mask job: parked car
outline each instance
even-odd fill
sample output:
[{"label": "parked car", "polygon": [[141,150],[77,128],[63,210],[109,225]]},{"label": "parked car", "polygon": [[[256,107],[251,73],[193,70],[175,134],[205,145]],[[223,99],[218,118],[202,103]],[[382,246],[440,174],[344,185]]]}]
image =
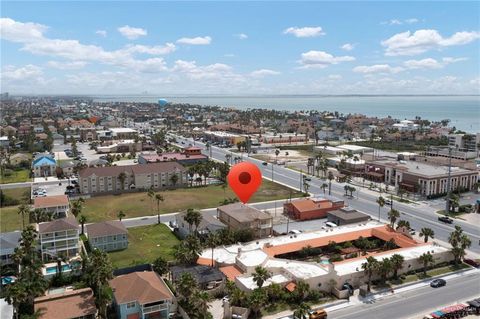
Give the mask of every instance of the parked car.
[{"label": "parked car", "polygon": [[441,216],[437,218],[439,219],[438,220],[445,223],[451,224],[453,223],[453,219],[452,219],[447,216]]},{"label": "parked car", "polygon": [[480,263],[472,259],[464,259],[464,262],[476,268],[480,268]]},{"label": "parked car", "polygon": [[392,200],[388,199],[385,199],[385,205],[387,205],[391,206],[393,204]]},{"label": "parked car", "polygon": [[301,234],[302,232],[302,231],[294,229],[292,230],[291,231],[290,229],[289,234]]},{"label": "parked car", "polygon": [[267,162],[263,162],[262,164],[263,166],[267,166],[269,164]]},{"label": "parked car", "polygon": [[330,222],[326,222],[325,225],[330,228],[333,228],[339,226],[335,224],[336,223]]},{"label": "parked car", "polygon": [[319,310],[312,311],[309,315],[309,319],[326,319],[327,317],[327,313],[326,311],[322,309],[317,309]]},{"label": "parked car", "polygon": [[443,279],[436,279],[434,280],[430,283],[430,285],[431,287],[436,288],[441,287],[446,285],[446,281]]}]

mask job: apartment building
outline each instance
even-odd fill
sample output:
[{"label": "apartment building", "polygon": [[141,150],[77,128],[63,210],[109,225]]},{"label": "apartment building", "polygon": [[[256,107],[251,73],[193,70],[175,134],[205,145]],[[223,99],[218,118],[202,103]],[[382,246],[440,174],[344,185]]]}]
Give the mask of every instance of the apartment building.
[{"label": "apartment building", "polygon": [[[392,185],[396,188],[402,188],[411,192],[419,192],[425,196],[429,196],[447,193],[448,166],[437,166],[415,161],[406,161],[378,160],[365,163],[365,177],[379,182],[383,182],[388,185]],[[478,179],[478,172],[457,167],[451,167],[451,180],[450,189],[454,190],[461,188],[468,190],[472,190]]]},{"label": "apartment building", "polygon": [[217,208],[217,216],[220,221],[227,225],[229,229],[235,230],[250,229],[252,230],[256,238],[262,238],[267,237],[273,234],[273,219],[271,215],[250,206],[248,206],[242,203],[234,203],[227,205],[221,206]]},{"label": "apartment building", "polygon": [[[152,188],[155,189],[162,189],[187,186],[188,181],[186,169],[180,164],[176,162],[160,162],[158,163],[104,167],[89,167],[79,172],[79,184],[81,194],[89,194],[91,195],[109,193],[117,193],[129,190],[144,190]],[[172,176],[177,175],[176,180]]]},{"label": "apartment building", "polygon": [[38,238],[42,259],[44,261],[53,260],[57,260],[58,257],[63,257],[70,258],[76,256],[79,252],[80,248],[79,237],[79,225],[75,217],[72,216],[59,219],[49,222],[45,222],[37,224]]}]

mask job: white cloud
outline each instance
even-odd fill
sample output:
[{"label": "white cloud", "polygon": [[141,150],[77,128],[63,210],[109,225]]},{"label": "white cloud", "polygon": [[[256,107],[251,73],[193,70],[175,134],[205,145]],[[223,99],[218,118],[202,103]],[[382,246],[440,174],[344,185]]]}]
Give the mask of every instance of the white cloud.
[{"label": "white cloud", "polygon": [[248,35],[244,33],[239,33],[241,34],[235,34],[235,38],[236,37],[241,40],[244,40],[248,38]]},{"label": "white cloud", "polygon": [[360,66],[358,66],[353,69],[354,72],[359,73],[367,74],[378,73],[398,73],[404,70],[402,67],[393,67],[387,64],[376,64],[378,65],[364,66],[366,65]]},{"label": "white cloud", "polygon": [[463,57],[457,58],[449,57],[446,57],[442,58],[442,61],[447,64],[459,62],[468,60],[468,58]]},{"label": "white cloud", "polygon": [[419,21],[419,19],[415,18],[409,18],[411,19],[407,19],[406,18],[405,23],[410,24],[418,23]]},{"label": "white cloud", "polygon": [[43,75],[42,68],[31,64],[29,64],[22,67],[16,68],[11,65],[5,66],[2,71],[0,77],[3,81],[7,80],[12,80],[16,81],[21,80],[30,80],[35,77]]},{"label": "white cloud", "polygon": [[382,25],[387,25],[385,24],[392,25],[397,25],[410,24],[414,24],[420,22],[420,20],[416,18],[411,18],[403,20],[397,19],[389,19],[391,20],[381,22]]},{"label": "white cloud", "polygon": [[204,37],[196,37],[192,38],[184,37],[177,40],[177,43],[193,45],[208,45],[211,43],[212,39],[210,36],[206,36]]},{"label": "white cloud", "polygon": [[62,70],[69,70],[80,69],[86,66],[87,64],[86,62],[82,61],[63,62],[55,61],[48,61],[47,64],[49,67]]},{"label": "white cloud", "polygon": [[102,37],[106,37],[107,35],[107,31],[105,30],[97,30],[95,33],[100,36]]},{"label": "white cloud", "polygon": [[342,45],[341,48],[342,49],[346,51],[350,51],[354,49],[355,45],[356,44],[346,43]]},{"label": "white cloud", "polygon": [[331,74],[333,75],[329,75],[328,78],[330,80],[337,81],[342,79],[342,76],[337,74]]},{"label": "white cloud", "polygon": [[167,43],[163,46],[156,46],[134,45],[129,45],[125,47],[125,48],[121,50],[127,52],[132,53],[137,53],[155,55],[163,55],[168,54],[173,52],[177,49],[176,48],[175,44],[171,43]]},{"label": "white cloud", "polygon": [[277,75],[281,74],[280,72],[268,69],[258,69],[260,70],[256,70],[250,73],[250,76],[254,77],[259,78],[271,75]]},{"label": "white cloud", "polygon": [[43,34],[49,27],[40,24],[29,22],[25,23],[19,22],[9,18],[0,18],[0,35],[2,39],[7,40],[13,42],[21,43],[29,41],[39,40],[43,38]]},{"label": "white cloud", "polygon": [[138,38],[142,36],[146,36],[147,34],[147,30],[141,28],[131,27],[128,25],[124,25],[126,26],[119,27],[117,30],[125,37],[130,40],[133,40]]},{"label": "white cloud", "polygon": [[427,58],[419,60],[408,60],[404,62],[404,66],[409,69],[439,69],[449,64],[467,60],[466,58],[462,58],[444,57],[441,61],[437,61],[436,59],[431,58]]},{"label": "white cloud", "polygon": [[303,65],[302,68],[311,68],[313,67],[324,68],[330,65],[339,63],[344,62],[354,61],[356,59],[351,56],[342,56],[336,57],[326,52],[322,51],[313,51],[313,50],[301,54],[301,60],[298,62]]},{"label": "white cloud", "polygon": [[432,49],[440,49],[444,47],[467,44],[479,38],[480,36],[480,32],[476,31],[469,32],[465,31],[455,33],[452,37],[445,38],[440,35],[437,30],[427,29],[414,31],[413,35],[410,31],[396,34],[383,42],[380,43],[385,47],[385,55],[389,56],[408,55],[417,55]]},{"label": "white cloud", "polygon": [[296,37],[302,38],[307,37],[315,37],[323,35],[325,35],[325,32],[323,32],[321,27],[301,27],[303,28],[295,27],[289,27],[282,32],[285,34],[291,34],[295,36]]}]

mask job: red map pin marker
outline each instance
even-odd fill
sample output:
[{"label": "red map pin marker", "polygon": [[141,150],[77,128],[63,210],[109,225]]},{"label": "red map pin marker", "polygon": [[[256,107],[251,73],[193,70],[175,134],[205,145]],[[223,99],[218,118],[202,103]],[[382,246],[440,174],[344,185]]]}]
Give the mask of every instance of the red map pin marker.
[{"label": "red map pin marker", "polygon": [[231,168],[229,173],[227,177],[229,185],[241,201],[245,204],[256,191],[262,182],[262,176],[259,168],[255,165],[249,162],[242,162],[235,165]]}]

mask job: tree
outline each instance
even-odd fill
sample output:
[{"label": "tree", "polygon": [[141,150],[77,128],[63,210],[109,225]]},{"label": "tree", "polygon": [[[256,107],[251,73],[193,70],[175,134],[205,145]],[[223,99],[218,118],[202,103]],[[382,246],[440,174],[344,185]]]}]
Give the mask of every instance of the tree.
[{"label": "tree", "polygon": [[403,220],[399,220],[397,224],[397,225],[396,229],[398,230],[399,228],[404,227],[408,230],[410,229],[410,225],[409,221]]},{"label": "tree", "polygon": [[308,318],[309,314],[311,310],[310,306],[307,303],[303,302],[301,303],[300,303],[296,309],[293,314],[293,318],[296,319],[304,319]]},{"label": "tree", "polygon": [[381,196],[380,195],[376,202],[379,206],[378,214],[379,218],[378,216],[378,221],[380,221],[380,218],[381,208],[384,207],[385,203],[385,199]]},{"label": "tree", "polygon": [[200,212],[191,208],[189,208],[184,216],[184,220],[188,223],[189,227],[189,233],[192,233],[192,226],[195,225],[195,233],[202,219],[202,216]]},{"label": "tree", "polygon": [[256,289],[250,294],[249,299],[250,308],[252,309],[254,316],[254,318],[257,318],[259,314],[260,310],[267,302],[267,296],[264,290],[263,290],[259,288],[257,289]]},{"label": "tree", "polygon": [[84,280],[87,284],[94,292],[95,300],[99,312],[103,318],[107,318],[107,306],[111,301],[111,295],[109,292],[109,288],[108,281],[113,278],[113,268],[107,253],[104,252],[98,249],[94,249],[91,253],[89,259],[86,263],[86,268],[84,272]]},{"label": "tree", "polygon": [[392,267],[394,274],[394,278],[397,279],[398,277],[398,270],[400,270],[403,266],[404,261],[404,257],[401,255],[397,254],[393,254],[390,258]]},{"label": "tree", "polygon": [[160,194],[155,194],[155,200],[157,204],[157,223],[159,224],[161,223],[160,216],[160,203],[164,201],[164,197]]},{"label": "tree", "polygon": [[193,264],[197,261],[198,257],[202,250],[202,246],[200,241],[197,236],[189,235],[186,238],[174,247],[174,256],[177,261],[182,264],[188,265]]},{"label": "tree", "polygon": [[321,183],[323,184],[319,187],[323,190],[324,196],[326,192],[326,189],[330,186],[326,183]]},{"label": "tree", "polygon": [[211,248],[211,266],[214,267],[214,250],[220,242],[220,238],[218,234],[214,232],[210,232],[206,240],[206,246],[210,248]]},{"label": "tree", "polygon": [[120,210],[117,214],[117,219],[118,217],[119,221],[122,221],[123,218],[127,216],[126,215],[123,210]]},{"label": "tree", "polygon": [[118,176],[118,179],[121,185],[121,189],[124,190],[125,188],[125,183],[127,176],[125,172],[121,172]]},{"label": "tree", "polygon": [[155,272],[161,276],[162,276],[168,272],[168,263],[164,258],[160,256],[161,257],[156,258],[154,262],[153,263],[152,267]]},{"label": "tree", "polygon": [[255,269],[255,271],[252,275],[253,279],[253,281],[257,284],[258,288],[262,288],[263,285],[265,281],[269,279],[271,277],[271,273],[266,269],[261,266],[257,266]]},{"label": "tree", "polygon": [[24,204],[23,204],[18,207],[18,214],[21,215],[22,221],[22,229],[25,229],[25,215],[29,216],[30,209],[28,205]]},{"label": "tree", "polygon": [[77,216],[81,214],[83,207],[83,200],[78,199],[80,200],[75,200],[71,202],[70,207],[71,205],[71,211],[73,215],[77,218]]},{"label": "tree", "polygon": [[151,211],[153,211],[153,202],[155,198],[155,193],[153,189],[153,187],[152,187],[147,191],[147,195],[150,199],[151,205]]},{"label": "tree", "polygon": [[433,255],[429,252],[423,254],[419,257],[419,261],[423,264],[423,271],[425,277],[427,268],[429,265],[433,265],[434,263]]},{"label": "tree", "polygon": [[426,228],[422,228],[419,234],[420,237],[424,237],[424,242],[427,243],[429,238],[431,238],[433,239],[435,234],[433,230],[429,228],[425,227]]},{"label": "tree", "polygon": [[79,222],[81,223],[81,233],[83,236],[84,232],[84,226],[87,221],[87,217],[85,215],[81,215],[79,218]]},{"label": "tree", "polygon": [[170,178],[170,182],[172,183],[173,187],[175,187],[179,179],[178,175],[177,174],[173,174]]},{"label": "tree", "polygon": [[385,258],[377,263],[377,270],[380,276],[382,284],[383,283],[385,283],[389,273],[393,270],[392,264],[390,259],[389,258]]},{"label": "tree", "polygon": [[471,240],[467,235],[463,233],[463,229],[460,226],[456,225],[454,231],[449,235],[448,241],[452,247],[451,251],[454,256],[455,265],[457,265],[466,254],[465,250],[471,246]]},{"label": "tree", "polygon": [[183,300],[188,300],[192,295],[194,291],[192,288],[197,286],[197,282],[196,281],[192,274],[188,272],[183,272],[178,280],[175,282],[178,294],[180,295],[180,299]]},{"label": "tree", "polygon": [[210,296],[207,291],[201,291],[197,289],[196,289],[194,294],[193,294],[191,302],[190,302],[192,310],[191,312],[195,314],[199,319],[209,319],[213,318],[212,314],[208,311],[209,307]]},{"label": "tree", "polygon": [[332,181],[334,178],[334,176],[332,172],[330,170],[328,173],[328,178],[327,176],[329,183],[329,195],[331,195],[331,189]]},{"label": "tree", "polygon": [[366,274],[367,276],[367,291],[370,292],[371,282],[372,277],[378,267],[378,261],[374,257],[370,256],[368,258],[367,256],[366,262],[362,264],[362,268]]},{"label": "tree", "polygon": [[400,215],[399,211],[395,209],[391,209],[388,214],[388,220],[389,218],[391,228],[394,229],[395,227],[395,223],[400,216]]}]

